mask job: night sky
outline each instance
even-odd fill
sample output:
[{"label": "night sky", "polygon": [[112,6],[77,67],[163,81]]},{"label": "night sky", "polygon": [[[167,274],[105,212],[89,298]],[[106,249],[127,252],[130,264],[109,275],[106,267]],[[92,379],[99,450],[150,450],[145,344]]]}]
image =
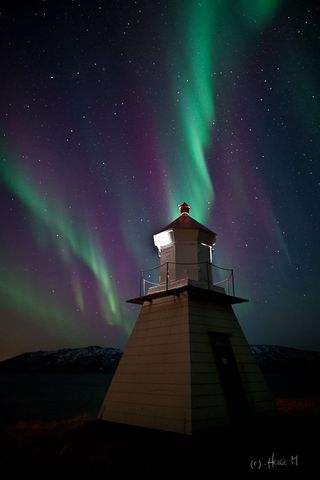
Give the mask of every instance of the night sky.
[{"label": "night sky", "polygon": [[267,343],[313,349],[320,349],[319,282],[320,179],[319,175],[320,7],[317,1],[269,0],[72,1],[16,1],[0,2],[1,67],[0,84],[1,185],[0,338],[0,359],[26,351],[92,345],[124,347],[140,309],[124,301],[139,294],[139,271],[157,266],[159,260],[151,236],[179,215],[178,205],[184,201],[191,205],[191,216],[218,233],[213,262],[235,270],[236,294],[250,300],[235,309],[249,343]]}]

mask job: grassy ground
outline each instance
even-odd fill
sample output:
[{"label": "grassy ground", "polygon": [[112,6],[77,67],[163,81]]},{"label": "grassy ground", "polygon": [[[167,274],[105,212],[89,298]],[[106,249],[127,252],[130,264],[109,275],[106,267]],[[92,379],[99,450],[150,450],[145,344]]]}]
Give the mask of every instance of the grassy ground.
[{"label": "grassy ground", "polygon": [[313,438],[318,436],[320,423],[320,398],[315,398],[295,400],[277,400],[280,415],[274,420],[262,421],[235,427],[218,428],[192,437],[164,432],[153,431],[100,421],[93,417],[79,417],[65,421],[37,421],[20,422],[2,427],[0,435],[0,445],[1,451],[0,472],[8,471],[10,475],[1,478],[14,478],[18,475],[30,476],[48,479],[69,476],[108,478],[112,475],[122,476],[127,475],[142,478],[169,478],[179,475],[197,479],[203,477],[213,478],[216,472],[229,473],[255,473],[263,471],[272,471],[284,475],[302,477],[308,472],[317,472],[318,442],[314,442]]}]

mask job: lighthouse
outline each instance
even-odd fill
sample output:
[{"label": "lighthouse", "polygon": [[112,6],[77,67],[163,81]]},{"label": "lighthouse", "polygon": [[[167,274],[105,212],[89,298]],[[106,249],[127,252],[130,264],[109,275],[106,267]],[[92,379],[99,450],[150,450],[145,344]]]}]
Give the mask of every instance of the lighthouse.
[{"label": "lighthouse", "polygon": [[159,254],[158,281],[149,286],[143,275],[139,296],[127,301],[142,306],[137,321],[102,405],[99,415],[101,419],[119,423],[186,434],[191,434],[218,426],[242,422],[246,419],[273,414],[275,410],[274,402],[262,374],[251,353],[250,348],[232,307],[248,300],[236,296],[232,270],[220,269],[226,272],[225,282],[221,282],[215,274],[216,268],[213,263],[213,248],[217,237],[215,233],[191,217],[189,204],[182,203],[179,217],[152,237]]}]

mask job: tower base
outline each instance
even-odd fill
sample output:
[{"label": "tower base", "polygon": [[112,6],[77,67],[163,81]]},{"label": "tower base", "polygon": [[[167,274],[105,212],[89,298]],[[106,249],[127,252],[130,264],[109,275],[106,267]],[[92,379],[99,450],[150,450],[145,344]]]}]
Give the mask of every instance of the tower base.
[{"label": "tower base", "polygon": [[220,425],[225,425],[251,417],[274,414],[276,410],[272,397],[261,372],[251,352],[231,305],[245,300],[186,285],[177,290],[147,296],[141,299],[133,299],[134,303],[142,303],[141,311],[99,413],[100,419],[126,424],[187,434],[208,429]]}]

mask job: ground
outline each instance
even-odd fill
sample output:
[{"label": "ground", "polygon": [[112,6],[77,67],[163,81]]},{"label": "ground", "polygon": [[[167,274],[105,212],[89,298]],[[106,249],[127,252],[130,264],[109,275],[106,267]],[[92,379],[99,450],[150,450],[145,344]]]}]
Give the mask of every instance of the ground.
[{"label": "ground", "polygon": [[188,478],[213,478],[217,472],[224,473],[255,473],[263,471],[278,473],[284,476],[302,478],[308,473],[317,472],[318,442],[313,439],[318,437],[320,422],[320,412],[319,399],[311,398],[292,402],[278,400],[279,415],[275,419],[248,423],[232,427],[217,428],[192,437],[119,425],[101,421],[94,417],[79,417],[63,421],[39,422],[31,421],[2,425],[0,437],[1,457],[1,472],[7,471],[10,475],[2,478],[15,478],[19,475],[45,479],[70,477],[108,478],[112,475],[123,476],[128,475],[140,478],[166,478],[186,476]]}]

